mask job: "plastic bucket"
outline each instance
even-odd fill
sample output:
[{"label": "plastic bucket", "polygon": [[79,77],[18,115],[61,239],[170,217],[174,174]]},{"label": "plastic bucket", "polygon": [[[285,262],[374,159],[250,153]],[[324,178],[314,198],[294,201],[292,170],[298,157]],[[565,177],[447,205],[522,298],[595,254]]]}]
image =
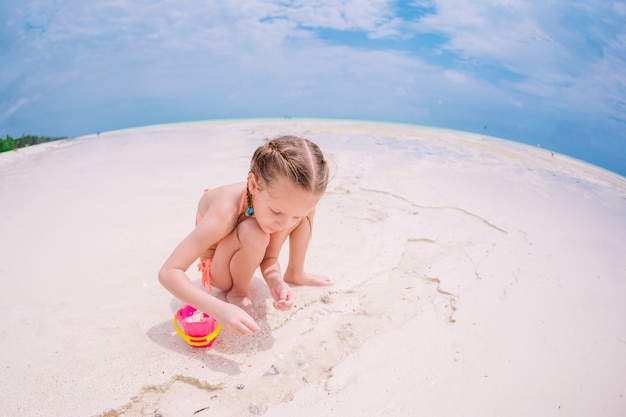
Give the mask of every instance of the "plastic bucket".
[{"label": "plastic bucket", "polygon": [[191,346],[195,348],[208,348],[213,344],[218,334],[221,329],[221,325],[212,317],[202,312],[202,320],[198,321],[190,321],[189,319],[196,313],[197,309],[189,305],[185,305],[178,310],[174,317],[174,326],[177,334]]}]

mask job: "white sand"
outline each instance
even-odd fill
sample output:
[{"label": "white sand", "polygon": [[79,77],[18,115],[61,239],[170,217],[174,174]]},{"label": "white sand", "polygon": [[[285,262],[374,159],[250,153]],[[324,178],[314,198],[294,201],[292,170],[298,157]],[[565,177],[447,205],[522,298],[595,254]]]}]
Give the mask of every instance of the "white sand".
[{"label": "white sand", "polygon": [[[0,416],[192,416],[215,416],[555,416],[626,416],[626,178],[544,150],[470,134],[388,124],[302,120],[262,121],[254,120],[162,126],[114,132],[49,144],[0,155],[0,280],[1,345]],[[321,203],[307,269],[331,276],[337,284],[330,289],[295,288],[300,301],[288,314],[274,311],[262,281],[255,280],[254,297],[262,317],[263,334],[242,338],[222,333],[211,350],[193,350],[174,334],[171,319],[179,304],[158,283],[155,275],[167,255],[192,226],[198,197],[204,187],[245,179],[251,154],[262,139],[286,133],[301,135],[318,142],[333,163],[335,176]],[[193,266],[188,273],[195,281],[200,277]]]}]

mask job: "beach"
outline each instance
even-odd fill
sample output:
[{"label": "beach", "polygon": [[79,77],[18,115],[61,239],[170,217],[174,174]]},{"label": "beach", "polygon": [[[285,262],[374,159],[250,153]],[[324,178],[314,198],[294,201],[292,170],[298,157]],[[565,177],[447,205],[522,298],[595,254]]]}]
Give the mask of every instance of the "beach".
[{"label": "beach", "polygon": [[[287,119],[217,121],[143,127],[59,141],[0,154],[0,280],[1,345],[0,416],[292,416],[553,416],[626,416],[626,178],[547,150],[474,134],[406,125],[352,121]],[[173,249],[193,228],[196,205],[203,188],[245,180],[253,151],[265,139],[287,134],[305,137],[319,144],[331,165],[332,181],[318,207],[306,270],[331,276],[335,284],[328,288],[293,287],[298,301],[289,312],[276,311],[258,271],[253,280],[252,293],[262,332],[245,338],[221,332],[211,349],[193,349],[174,333],[172,317],[182,304],[158,284],[157,271]],[[187,275],[199,285],[200,276],[193,264]],[[288,256],[286,247],[280,257],[284,270]]]}]

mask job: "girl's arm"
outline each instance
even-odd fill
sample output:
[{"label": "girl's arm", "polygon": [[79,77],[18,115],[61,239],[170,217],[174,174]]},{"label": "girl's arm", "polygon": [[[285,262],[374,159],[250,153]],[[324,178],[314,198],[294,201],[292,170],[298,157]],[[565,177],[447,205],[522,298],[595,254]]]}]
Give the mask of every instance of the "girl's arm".
[{"label": "girl's arm", "polygon": [[284,278],[285,282],[291,283],[297,285],[324,286],[329,286],[334,284],[327,276],[315,274],[306,273],[304,269],[305,263],[305,259],[311,237],[315,210],[313,210],[289,234],[289,262],[285,272]]},{"label": "girl's arm", "polygon": [[273,306],[279,310],[284,310],[288,309],[293,305],[295,298],[292,290],[284,281],[282,275],[278,257],[281,248],[290,231],[281,231],[272,235],[263,260],[260,265],[261,272],[267,284],[274,301]]},{"label": "girl's arm", "polygon": [[224,329],[236,334],[249,334],[259,332],[259,327],[251,316],[237,306],[218,299],[192,283],[185,272],[190,266],[203,252],[207,248],[217,241],[222,233],[228,233],[228,222],[219,222],[215,220],[226,218],[218,213],[207,213],[205,217],[187,237],[177,246],[161,268],[158,275],[160,283],[173,295],[184,303],[191,305],[210,315],[221,323]]}]

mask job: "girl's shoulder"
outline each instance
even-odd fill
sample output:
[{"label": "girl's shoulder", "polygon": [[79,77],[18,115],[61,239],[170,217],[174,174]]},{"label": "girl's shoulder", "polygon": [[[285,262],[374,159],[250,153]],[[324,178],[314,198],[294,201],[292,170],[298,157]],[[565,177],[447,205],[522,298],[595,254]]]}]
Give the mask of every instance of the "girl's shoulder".
[{"label": "girl's shoulder", "polygon": [[240,204],[242,193],[245,193],[246,182],[241,182],[215,187],[209,187],[205,189],[198,203],[198,214],[201,218],[208,214],[217,215],[221,217],[232,215],[238,217],[238,211]]}]

